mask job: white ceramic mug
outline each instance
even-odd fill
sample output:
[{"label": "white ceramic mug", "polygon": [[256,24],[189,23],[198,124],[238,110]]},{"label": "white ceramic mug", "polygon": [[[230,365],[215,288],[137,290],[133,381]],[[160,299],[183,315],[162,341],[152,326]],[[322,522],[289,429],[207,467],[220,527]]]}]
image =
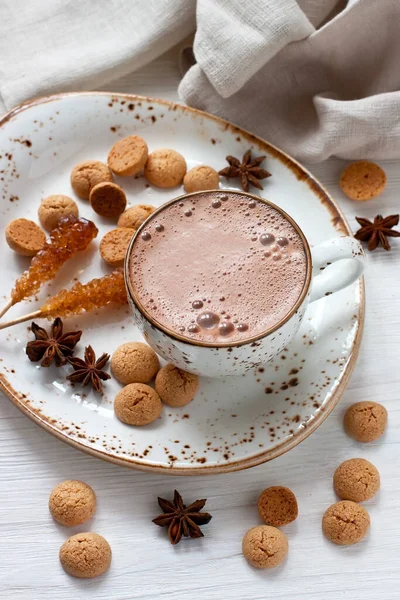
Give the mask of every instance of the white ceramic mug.
[{"label": "white ceramic mug", "polygon": [[[303,242],[307,260],[307,271],[303,289],[296,303],[284,318],[268,330],[260,335],[233,343],[227,342],[215,344],[197,341],[191,341],[157,323],[137,301],[130,279],[130,260],[136,238],[146,224],[166,207],[187,197],[187,195],[174,199],[153,212],[138,230],[130,243],[125,264],[125,277],[129,302],[132,309],[135,321],[149,345],[161,356],[181,369],[200,375],[215,377],[230,375],[239,375],[256,366],[268,362],[281,352],[293,338],[297,332],[309,303],[336,292],[353,283],[363,273],[365,256],[359,243],[353,237],[341,237],[328,240],[310,250],[307,240],[303,232],[293,219],[277,206],[263,198],[242,192],[237,193],[266,203],[282,214],[295,227]],[[343,261],[341,269],[329,268],[332,263]],[[215,195],[215,190],[208,193]],[[229,194],[236,193],[229,189]]]}]

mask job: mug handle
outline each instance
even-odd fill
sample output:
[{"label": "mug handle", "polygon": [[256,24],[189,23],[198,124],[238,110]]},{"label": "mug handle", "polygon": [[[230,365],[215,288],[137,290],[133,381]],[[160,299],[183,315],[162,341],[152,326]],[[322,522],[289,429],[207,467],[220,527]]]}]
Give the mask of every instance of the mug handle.
[{"label": "mug handle", "polygon": [[[365,256],[362,247],[354,237],[343,237],[330,239],[311,249],[313,269],[313,274],[310,298],[310,302],[314,301],[338,291],[348,286],[358,279],[362,275],[365,264]],[[338,275],[337,269],[333,273],[329,268],[330,264],[345,259],[352,259],[344,261],[343,266]]]}]

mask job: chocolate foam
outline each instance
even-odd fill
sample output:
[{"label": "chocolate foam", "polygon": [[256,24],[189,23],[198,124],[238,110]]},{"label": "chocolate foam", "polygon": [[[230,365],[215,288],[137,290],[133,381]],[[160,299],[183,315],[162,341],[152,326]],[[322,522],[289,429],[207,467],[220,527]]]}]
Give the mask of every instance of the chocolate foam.
[{"label": "chocolate foam", "polygon": [[259,201],[227,192],[196,195],[165,207],[163,211],[151,218],[135,241],[129,263],[132,285],[139,302],[157,323],[190,340],[213,343],[237,342],[260,335],[281,321],[292,309],[302,292],[306,278],[307,260],[302,240],[293,225],[275,209]]}]

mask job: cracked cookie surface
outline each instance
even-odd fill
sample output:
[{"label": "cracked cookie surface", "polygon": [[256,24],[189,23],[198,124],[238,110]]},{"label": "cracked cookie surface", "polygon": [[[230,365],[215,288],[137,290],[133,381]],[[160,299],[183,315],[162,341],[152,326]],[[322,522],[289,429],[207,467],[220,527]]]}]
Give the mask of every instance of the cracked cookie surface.
[{"label": "cracked cookie surface", "polygon": [[141,426],[149,424],[156,420],[161,415],[162,409],[162,404],[159,396],[155,390],[146,384],[138,383],[132,383],[124,387],[116,396],[114,402],[114,408],[116,416],[123,422],[130,425]]},{"label": "cracked cookie surface", "polygon": [[378,403],[370,401],[362,401],[354,404],[347,409],[343,421],[344,429],[348,435],[357,441],[367,443],[377,440],[384,432],[387,426],[388,414],[385,407]]},{"label": "cracked cookie surface", "polygon": [[95,533],[87,532],[77,534],[72,536],[61,545],[59,556],[63,569],[70,575],[79,578],[92,578],[100,575],[107,571],[110,565],[112,555],[110,546],[105,538]]},{"label": "cracked cookie surface", "polygon": [[38,210],[38,217],[42,227],[48,231],[53,230],[58,224],[61,218],[72,215],[78,218],[79,216],[79,212],[77,204],[70,197],[60,194],[55,194],[47,197],[42,200]]},{"label": "cracked cookie surface", "polygon": [[173,407],[179,407],[184,406],[193,400],[199,385],[199,380],[198,376],[187,372],[178,368],[171,364],[168,364],[160,369],[156,377],[155,387],[162,401],[166,404]]},{"label": "cracked cookie surface", "polygon": [[80,163],[74,167],[71,173],[70,180],[72,188],[79,198],[85,199],[89,199],[91,189],[96,185],[103,182],[112,182],[113,178],[112,174],[108,166],[100,161],[89,160]]},{"label": "cracked cookie surface", "polygon": [[155,377],[160,367],[159,361],[157,355],[151,347],[141,342],[126,342],[118,347],[113,354],[111,360],[111,370],[114,376],[123,384],[138,383],[147,383]]},{"label": "cracked cookie surface", "polygon": [[360,542],[366,535],[370,525],[370,518],[366,509],[355,502],[345,500],[334,504],[329,507],[324,514],[322,520],[322,528],[325,535],[331,542],[340,545],[350,545]]},{"label": "cracked cookie surface", "polygon": [[243,554],[247,561],[253,566],[260,569],[272,568],[280,564],[286,558],[288,551],[288,542],[284,533],[278,529],[274,527],[266,525],[262,525],[254,527],[247,531],[243,538],[242,545]]},{"label": "cracked cookie surface", "polygon": [[374,465],[365,459],[359,458],[353,458],[342,463],[336,470],[333,477],[334,488],[337,495],[344,500],[351,500],[355,502],[362,502],[370,499],[376,494],[380,487],[380,476],[378,471]]},{"label": "cracked cookie surface", "polygon": [[92,488],[84,482],[77,480],[66,480],[55,487],[52,491],[49,498],[49,509],[52,516],[58,523],[68,527],[79,525],[85,522],[93,516],[96,508],[96,496]]}]

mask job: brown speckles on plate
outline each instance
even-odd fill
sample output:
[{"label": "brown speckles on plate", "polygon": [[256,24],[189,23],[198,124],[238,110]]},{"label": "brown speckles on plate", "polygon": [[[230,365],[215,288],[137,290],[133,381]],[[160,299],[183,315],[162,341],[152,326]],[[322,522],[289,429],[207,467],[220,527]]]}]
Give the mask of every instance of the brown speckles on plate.
[{"label": "brown speckles on plate", "polygon": [[28,148],[31,148],[32,146],[32,142],[28,139],[14,138],[13,141],[22,145]]},{"label": "brown speckles on plate", "polygon": [[[62,391],[52,387],[51,372],[40,388],[44,393],[32,392],[24,398],[8,388],[7,392],[17,405],[49,431],[78,448],[120,464],[169,473],[205,473],[240,469],[257,464],[280,454],[308,435],[328,414],[342,392],[355,359],[359,337],[360,321],[359,304],[348,304],[354,342],[346,347],[347,356],[340,356],[340,342],[348,333],[347,323],[339,322],[345,329],[327,343],[316,333],[304,329],[308,336],[283,351],[284,360],[279,359],[237,379],[235,386],[218,388],[218,382],[201,383],[200,392],[193,403],[184,409],[164,410],[163,418],[144,432],[125,426],[122,432],[112,416],[113,391],[99,403],[90,393],[84,399],[78,388]],[[3,120],[1,132],[7,133],[7,120],[14,119],[12,138],[31,141],[33,149],[44,147],[51,142],[50,152],[57,151],[61,160],[60,144],[82,135],[79,127],[66,128],[60,133],[67,111],[61,110],[64,100],[73,105],[75,101],[90,107],[90,115],[97,130],[92,139],[104,141],[105,153],[110,143],[110,131],[115,134],[119,125],[124,132],[138,125],[144,136],[147,128],[160,146],[165,143],[162,129],[173,132],[174,140],[187,139],[187,129],[202,130],[193,148],[199,149],[199,154],[189,158],[206,163],[210,155],[218,156],[225,145],[242,146],[244,152],[251,145],[255,151],[269,155],[271,166],[277,160],[293,170],[302,171],[302,167],[263,141],[214,117],[166,102],[114,94],[83,93],[63,95],[42,100],[34,100],[14,110]],[[26,195],[22,191],[27,171],[19,168],[19,156],[35,165],[35,161],[29,158],[29,146],[14,141],[2,146],[2,168],[6,169],[3,193],[11,214],[15,206],[23,211]],[[26,392],[29,388],[18,364],[16,369],[6,353],[5,365],[10,373],[0,367],[7,379],[3,386],[11,385]],[[321,195],[326,194],[322,187],[314,193],[311,174],[305,174],[298,189],[306,190],[311,202],[321,202]],[[57,404],[68,414],[71,407],[75,407],[74,419],[57,419],[49,409],[53,399],[48,400],[50,389]],[[0,336],[0,350],[7,346],[12,350],[27,333],[21,326],[15,337]],[[129,340],[132,324],[122,316],[114,329],[119,337]],[[131,182],[142,196],[138,201],[148,201],[149,193],[142,178]],[[336,230],[348,233],[347,226],[338,212]],[[19,118],[29,121],[29,127],[19,130],[14,127]],[[14,167],[14,159],[19,169],[12,177],[20,176],[19,182],[8,180]],[[165,200],[157,190],[152,190],[158,203]],[[39,195],[47,192],[46,186],[40,182]],[[328,210],[325,220],[329,225],[333,214]],[[20,202],[8,202],[13,195],[20,197]],[[238,353],[231,350],[231,357],[240,360]],[[37,372],[29,365],[29,377]],[[95,415],[98,420],[99,427],[94,431]],[[300,419],[295,428],[293,419],[298,415]],[[44,130],[39,127],[41,117],[45,123]],[[307,432],[300,424],[307,420]],[[152,126],[152,117],[157,118],[157,125]],[[104,127],[96,127],[101,119]],[[117,438],[109,434],[119,431]],[[37,162],[43,159],[39,151]],[[308,345],[318,339],[318,345]],[[60,115],[50,121],[57,111]],[[150,450],[149,439],[155,449]],[[35,389],[41,385],[34,381]],[[87,318],[81,317],[79,325]],[[286,384],[287,390],[279,389]]]}]

